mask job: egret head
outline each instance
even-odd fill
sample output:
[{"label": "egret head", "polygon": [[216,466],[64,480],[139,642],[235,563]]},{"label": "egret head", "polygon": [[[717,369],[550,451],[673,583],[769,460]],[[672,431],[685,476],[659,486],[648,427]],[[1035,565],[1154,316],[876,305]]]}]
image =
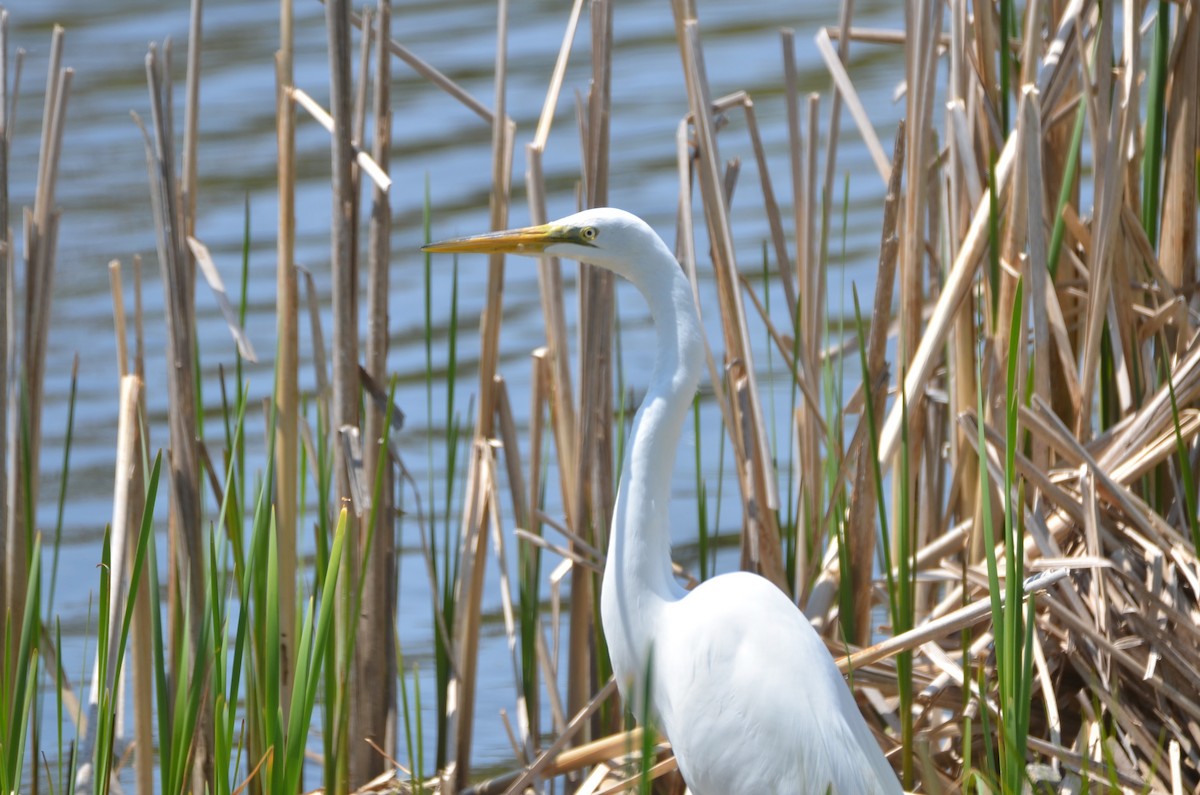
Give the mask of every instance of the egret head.
[{"label": "egret head", "polygon": [[546,255],[572,259],[603,267],[637,283],[641,281],[645,270],[661,260],[664,254],[674,266],[674,258],[656,233],[640,218],[623,210],[612,208],[597,208],[583,211],[547,224],[442,241],[425,246],[422,250],[432,252],[489,253],[512,253],[536,256]]}]

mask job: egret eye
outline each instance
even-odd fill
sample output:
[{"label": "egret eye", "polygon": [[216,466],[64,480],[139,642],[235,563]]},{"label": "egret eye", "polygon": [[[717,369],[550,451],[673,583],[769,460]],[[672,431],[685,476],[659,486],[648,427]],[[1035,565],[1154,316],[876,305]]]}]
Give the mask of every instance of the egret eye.
[{"label": "egret eye", "polygon": [[598,230],[592,226],[582,227],[580,234],[585,241],[592,241],[596,239],[598,235]]}]

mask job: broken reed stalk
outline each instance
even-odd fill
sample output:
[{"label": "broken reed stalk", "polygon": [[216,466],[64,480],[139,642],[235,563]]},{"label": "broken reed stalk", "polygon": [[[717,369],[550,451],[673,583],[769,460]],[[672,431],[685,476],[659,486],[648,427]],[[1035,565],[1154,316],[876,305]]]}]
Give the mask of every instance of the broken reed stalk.
[{"label": "broken reed stalk", "polygon": [[[976,208],[968,232],[955,256],[950,271],[942,285],[928,323],[919,337],[919,343],[903,380],[905,402],[914,405],[925,388],[949,330],[955,312],[970,289],[987,245],[988,205],[990,194],[985,192]],[[900,441],[901,403],[897,401],[893,404],[882,427],[879,450],[879,460],[885,470],[890,468]],[[1016,149],[1016,136],[1011,136],[996,162],[995,175],[996,190],[1002,201],[1007,189]]]},{"label": "broken reed stalk", "polygon": [[[16,423],[6,458],[13,465],[8,481],[5,551],[4,606],[15,623],[24,616],[30,557],[35,530],[34,516],[39,494],[42,396],[44,387],[46,342],[49,331],[52,286],[54,277],[59,214],[54,199],[66,112],[73,70],[61,67],[64,31],[57,25],[52,32],[33,208],[24,211],[25,267],[25,296],[23,312],[14,313],[22,322],[21,346],[17,361],[11,363],[16,375]],[[15,664],[16,647],[10,648],[9,665]],[[12,131],[8,127],[4,147],[9,148]],[[12,262],[11,250],[5,250],[7,264]],[[7,373],[3,379],[7,390]],[[11,273],[6,287],[11,286]]]},{"label": "broken reed stalk", "polygon": [[[1167,87],[1166,148],[1164,159],[1171,167],[1164,169],[1160,251],[1160,267],[1167,282],[1178,290],[1194,278],[1197,270],[1197,191],[1196,186],[1197,170],[1195,154],[1200,135],[1195,102],[1200,88],[1200,18],[1194,6],[1189,13],[1176,15],[1177,24],[1182,26],[1176,33],[1176,48],[1170,59],[1173,63]],[[1167,7],[1159,5],[1159,14],[1167,12]]]},{"label": "broken reed stalk", "polygon": [[[540,771],[543,779],[562,775],[606,762],[629,753],[630,749],[640,748],[642,740],[642,729],[636,728],[626,732],[620,732],[562,751],[547,761]],[[513,772],[480,782],[462,791],[461,795],[501,795],[509,791],[521,776],[521,772]]]},{"label": "broken reed stalk", "polygon": [[[946,117],[948,161],[942,205],[947,220],[943,226],[949,250],[957,251],[967,231],[971,215],[982,193],[979,172],[968,129],[967,99],[978,91],[976,82],[968,80],[967,67],[969,42],[967,38],[967,13],[965,7],[954,7],[951,17]],[[976,349],[975,304],[973,297],[967,296],[953,315],[950,342],[951,349],[950,370],[953,375],[950,396],[951,411],[955,414],[976,406],[976,379],[962,375],[972,371]],[[950,517],[959,520],[975,516],[977,508],[983,510],[979,500],[977,457],[970,439],[959,435],[951,446],[951,468],[958,480],[957,492],[951,497],[955,508]],[[978,562],[983,554],[982,525],[980,520],[968,551],[969,562]]]},{"label": "broken reed stalk", "polygon": [[795,31],[785,27],[781,32],[783,82],[785,94],[785,104],[788,140],[790,186],[792,191],[793,221],[796,248],[795,277],[789,275],[782,278],[783,283],[791,286],[785,292],[789,297],[789,313],[792,318],[797,318],[798,304],[795,295],[796,285],[804,283],[803,274],[808,262],[808,229],[809,207],[805,187],[806,182],[804,172],[807,159],[801,155],[805,150],[800,121],[800,96],[795,54]]},{"label": "broken reed stalk", "polygon": [[[1026,191],[1027,213],[1026,226],[1028,242],[1028,255],[1022,258],[1025,265],[1023,278],[1030,286],[1027,316],[1032,324],[1033,351],[1040,352],[1032,358],[1033,376],[1032,393],[1047,401],[1051,398],[1049,307],[1056,299],[1048,290],[1045,224],[1043,193],[1038,187],[1044,184],[1044,172],[1042,162],[1042,121],[1036,88],[1028,84],[1022,91],[1019,109],[1019,120],[1026,171],[1025,184],[1030,188]],[[1036,446],[1032,455],[1034,465],[1040,470],[1049,469],[1049,451],[1043,446]]]},{"label": "broken reed stalk", "polygon": [[[160,267],[162,275],[168,343],[168,420],[170,443],[169,468],[170,476],[171,592],[176,600],[170,606],[171,647],[172,669],[177,676],[203,677],[207,669],[203,661],[187,659],[179,655],[178,621],[180,609],[189,611],[190,648],[199,648],[198,640],[205,620],[204,575],[205,545],[202,538],[198,451],[196,442],[195,325],[194,281],[185,244],[184,218],[175,161],[171,100],[170,46],[167,42],[160,57],[158,48],[152,45],[145,59],[151,108],[153,138],[143,129]],[[211,784],[211,759],[207,750],[212,737],[211,710],[201,709],[192,758],[193,786]]]},{"label": "broken reed stalk", "polygon": [[[501,303],[504,262],[504,254],[492,254],[489,258],[486,295],[480,326],[481,341],[477,414],[470,450],[459,547],[460,577],[455,586],[456,609],[452,651],[455,659],[448,690],[449,702],[454,705],[447,721],[447,731],[450,736],[452,761],[443,776],[449,785],[457,790],[467,783],[470,771],[481,603],[488,544],[488,511],[497,507],[488,504],[483,456],[494,456],[492,449],[482,442],[492,436],[495,412],[494,379],[498,358],[502,308]],[[492,188],[489,204],[489,225],[493,231],[507,227],[515,124],[508,117],[506,108],[507,72],[508,0],[499,0],[497,7],[497,39],[494,80],[494,104],[491,122]]]},{"label": "broken reed stalk", "polygon": [[[325,7],[330,78],[332,220],[330,238],[331,256],[332,349],[330,423],[328,445],[332,452],[332,509],[352,503],[352,462],[347,455],[348,434],[359,428],[359,404],[360,400],[356,248],[356,195],[353,177],[351,44],[348,0],[330,0]],[[350,781],[351,746],[356,743],[339,729],[332,738],[333,770],[326,769],[326,781],[339,793],[359,783]],[[355,593],[361,556],[360,533],[350,531],[342,583],[347,593]],[[346,649],[357,626],[357,617],[351,613],[353,599],[347,599],[338,613],[335,647]],[[352,693],[342,685],[350,678],[343,672],[338,679],[336,716],[354,709]]]},{"label": "broken reed stalk", "polygon": [[[904,373],[915,354],[920,337],[927,271],[926,238],[937,234],[929,225],[932,194],[929,161],[936,133],[932,127],[938,49],[933,44],[941,36],[942,6],[932,0],[918,0],[905,5],[906,29],[913,44],[905,48],[906,120],[905,198],[899,230],[900,242],[899,273],[900,332],[897,370]],[[908,467],[910,483],[900,483],[901,466],[894,470],[893,487],[912,496],[908,499],[894,498],[896,506],[909,505],[908,517],[895,516],[890,524],[893,555],[898,556],[905,550],[914,550],[928,541],[934,523],[922,520],[921,511],[934,508],[932,495],[921,495],[921,484],[931,485],[941,471],[936,462],[918,454]],[[918,401],[907,404],[908,427],[906,436],[910,452],[925,447],[927,433],[937,433],[937,428],[928,428],[924,402]],[[909,784],[910,766],[906,759],[904,781]]]},{"label": "broken reed stalk", "polygon": [[[575,525],[571,528],[577,537],[605,549],[613,494],[613,430],[606,418],[613,416],[612,380],[613,364],[614,276],[603,269],[583,264],[579,265],[580,358],[589,365],[580,369],[580,404],[576,419],[576,459],[572,464],[576,491],[570,497]],[[583,171],[584,206],[590,207],[605,206],[608,188],[611,29],[613,8],[606,0],[599,0],[590,4],[592,41],[592,78],[580,130]],[[596,669],[603,662],[593,653],[599,628],[593,619],[600,590],[598,576],[582,567],[572,566],[566,704],[569,713],[580,710],[590,697],[593,681],[608,672]],[[584,742],[591,737],[586,730],[579,737]]]},{"label": "broken reed stalk", "polygon": [[[561,262],[555,257],[540,257],[537,264],[539,291],[547,346],[534,354],[530,441],[530,468],[528,509],[540,503],[543,410],[549,407],[559,478],[559,487],[567,525],[573,528],[581,528],[576,482],[580,459],[575,451],[579,448],[577,415],[571,371]],[[548,222],[542,161],[584,1],[574,0],[533,140],[526,145],[526,184],[531,224]],[[540,554],[528,544],[520,548],[524,558],[523,565],[522,616],[533,617],[532,626],[522,625],[523,648],[528,654],[531,644],[536,649],[542,633],[539,598]],[[535,754],[541,736],[537,665],[528,665],[530,673],[525,684],[529,729]],[[528,524],[518,523],[536,537],[541,533],[540,512],[530,511],[527,515]],[[557,681],[552,675],[544,681]]]},{"label": "broken reed stalk", "polygon": [[[135,460],[140,457],[140,439],[138,409],[141,401],[142,383],[136,375],[123,375],[120,380],[112,520],[109,527],[111,548],[110,559],[111,572],[108,603],[99,607],[107,613],[108,638],[102,640],[95,657],[89,694],[87,724],[93,729],[85,734],[79,750],[80,768],[75,780],[87,781],[96,772],[93,768],[98,740],[104,733],[101,718],[123,726],[124,701],[119,699],[113,708],[115,714],[101,716],[99,710],[102,697],[110,706],[112,696],[118,692],[116,651],[129,593],[134,554],[142,518],[132,512],[142,497],[135,494]],[[112,657],[103,661],[99,651],[104,648]],[[100,753],[110,753],[111,749],[101,748]],[[105,674],[104,679],[99,678],[102,670]]]},{"label": "broken reed stalk", "polygon": [[777,521],[778,497],[759,393],[741,293],[735,275],[737,267],[717,148],[711,100],[703,64],[697,20],[686,0],[674,0],[672,5],[688,93],[692,124],[697,140],[699,157],[697,167],[720,301],[731,412],[735,424],[727,428],[732,440],[743,503],[743,568],[761,573],[786,592],[790,589],[781,555]]},{"label": "broken reed stalk", "polygon": [[[356,258],[354,224],[355,201],[351,176],[353,157],[351,139],[351,48],[347,0],[332,0],[325,5],[330,67],[330,107],[333,124],[331,143],[332,204],[331,255],[333,322],[331,384],[331,431],[336,437],[345,428],[358,427],[358,407],[359,403]],[[349,463],[345,459],[342,445],[334,443],[332,447],[336,503],[350,499]]]},{"label": "broken reed stalk", "polygon": [[[791,319],[795,357],[811,377],[813,390],[818,394],[822,393],[821,345],[825,335],[826,314],[825,299],[827,238],[832,201],[832,186],[840,134],[840,119],[843,97],[835,82],[831,97],[826,145],[826,166],[823,179],[818,184],[816,154],[819,135],[816,98],[810,99],[807,158],[803,157],[801,133],[796,131],[795,144],[801,148],[791,150],[793,184],[797,246],[796,274],[800,298]],[[795,484],[794,504],[788,507],[795,515],[794,599],[798,605],[806,603],[816,584],[828,527],[821,521],[825,511],[825,488],[820,456],[822,444],[828,441],[827,449],[833,449],[832,440],[823,439],[824,418],[818,408],[808,402],[794,410]],[[849,38],[843,35],[839,39],[836,60],[826,50],[826,58],[842,70],[849,53]],[[853,0],[842,0],[839,13],[839,29],[846,32],[853,12]],[[785,80],[788,66],[784,62]],[[818,35],[818,48],[823,43]],[[822,185],[818,198],[817,185]]]},{"label": "broken reed stalk", "polygon": [[[383,736],[374,734],[372,723],[377,713],[377,706],[368,688],[359,687],[360,675],[369,664],[359,644],[363,643],[371,652],[378,651],[373,645],[378,640],[362,634],[363,628],[376,620],[367,600],[376,598],[370,586],[374,526],[374,462],[368,463],[365,453],[365,424],[369,403],[360,408],[359,419],[362,424],[344,428],[337,440],[345,446],[352,506],[354,511],[350,526],[350,567],[360,579],[346,613],[348,674],[344,676],[347,708],[345,718],[347,783],[353,791],[373,778],[373,769],[378,756],[371,744],[380,741]],[[367,97],[371,83],[371,49],[375,37],[374,14],[371,6],[364,6],[358,41],[358,64],[351,74],[358,77],[353,86],[349,124],[351,148],[359,154],[365,151]],[[353,249],[355,258],[355,315],[360,312],[357,302],[361,256],[358,246],[362,171],[357,162],[352,162],[350,169],[350,187]],[[369,392],[368,374],[360,367],[360,386]],[[358,339],[355,344],[362,346],[364,340]]]},{"label": "broken reed stalk", "polygon": [[[382,484],[361,522],[363,535],[373,539],[364,574],[363,600],[358,619],[355,670],[358,694],[351,717],[351,736],[356,738],[351,750],[351,781],[364,782],[386,771],[389,763],[371,744],[388,750],[396,747],[396,571],[393,498],[393,470],[390,456],[379,457],[385,431],[385,404],[368,400],[363,443],[363,468],[367,484]],[[388,192],[376,184],[372,190],[367,251],[367,332],[365,369],[376,384],[387,383],[389,269],[390,263],[391,206]],[[386,173],[389,166],[388,155],[391,142],[390,55],[386,45],[390,35],[390,2],[379,0],[375,16],[375,56],[371,114],[374,120],[372,152],[374,160]],[[375,471],[382,462],[383,473]]]},{"label": "broken reed stalk", "polygon": [[[179,179],[181,227],[185,243],[182,247],[184,274],[190,292],[191,314],[188,328],[194,345],[195,339],[195,300],[196,258],[190,245],[196,235],[196,210],[198,187],[199,104],[203,34],[203,0],[191,0],[189,7],[188,43],[185,76],[183,155]],[[212,753],[214,740],[212,706],[207,702],[201,705],[196,734],[192,781],[193,789],[198,792],[213,786],[214,776]],[[197,460],[196,485],[197,539],[202,532],[198,514],[202,511],[199,483],[201,463]],[[193,412],[193,437],[202,436],[203,412]],[[199,403],[203,403],[202,384],[197,382],[193,386]],[[199,443],[194,438],[192,444],[200,456]],[[198,363],[198,354],[194,352],[192,361]],[[203,615],[203,599],[199,611]],[[198,567],[202,572],[204,567],[202,562]],[[197,548],[203,550],[203,542]],[[194,368],[193,380],[197,376]]]},{"label": "broken reed stalk", "polygon": [[[561,262],[555,257],[543,257],[538,259],[538,280],[544,320],[547,348],[552,375],[552,421],[558,460],[563,503],[569,526],[576,526],[574,501],[571,496],[577,493],[574,486],[576,413],[569,357],[569,340],[567,332]],[[528,167],[526,181],[531,223],[538,224],[548,222],[546,206],[542,159],[561,88],[583,1],[574,1],[534,139],[526,148]]]},{"label": "broken reed stalk", "polygon": [[[14,626],[29,617],[28,589],[39,535],[35,529],[40,481],[41,432],[46,353],[60,211],[55,208],[55,194],[67,103],[74,70],[61,67],[64,32],[62,26],[55,25],[52,33],[33,208],[24,211],[25,269],[25,299],[21,355],[15,363],[18,402],[12,455],[4,450],[5,462],[13,462],[8,484],[5,546],[5,576],[1,584],[8,591],[1,606],[8,610],[0,618]],[[14,644],[4,660],[16,681],[28,664]],[[40,733],[35,723],[29,736],[31,758],[40,756]],[[0,378],[0,388],[8,390],[8,370]],[[8,241],[7,218],[2,218],[3,235]],[[35,775],[32,784],[33,795],[37,795],[38,783]],[[0,683],[12,693],[13,681]],[[12,252],[4,251],[10,264]],[[9,423],[7,414],[0,421]]]},{"label": "broken reed stalk", "polygon": [[[873,588],[877,531],[876,462],[870,444],[861,443],[856,461],[853,490],[847,521],[846,543],[853,607],[849,623],[843,617],[843,624],[854,643],[865,645],[870,642],[872,634],[870,615],[873,604]],[[886,352],[888,323],[891,313],[899,248],[897,225],[900,206],[902,167],[905,161],[905,124],[902,120],[897,127],[889,186],[884,204],[879,266],[867,348],[865,377],[869,382],[873,417],[882,417],[887,395],[883,384],[887,374]]]},{"label": "broken reed stalk", "polygon": [[[417,74],[455,99],[478,116],[489,125],[493,123],[494,115],[492,111],[461,86],[395,39],[389,38],[387,44],[389,51],[412,68]],[[361,28],[363,21],[362,16],[352,11],[349,19],[353,25]],[[320,0],[323,4],[327,0]]]},{"label": "broken reed stalk", "polygon": [[282,715],[285,723],[290,716],[292,683],[295,666],[296,639],[293,635],[296,622],[297,530],[299,459],[298,429],[299,327],[298,281],[295,264],[295,110],[288,92],[293,84],[293,0],[280,0],[280,47],[275,54],[277,175],[278,209],[276,243],[276,356],[274,393],[276,420],[275,455],[275,511],[278,563],[280,657],[282,661],[279,686]]},{"label": "broken reed stalk", "polygon": [[[154,709],[153,683],[154,679],[151,610],[157,608],[157,603],[150,601],[149,578],[141,577],[134,597],[135,602],[131,652],[132,656],[134,727],[134,757],[135,779],[138,793],[153,791],[154,781],[154,742],[152,718]],[[132,363],[128,351],[127,317],[119,261],[113,259],[109,264],[119,376],[123,385],[127,376],[144,385],[144,362],[141,355],[140,326],[140,294],[138,299],[135,326],[139,339]],[[144,452],[149,450],[148,430],[142,421],[145,416],[145,388],[138,388],[133,430],[135,449],[126,471],[129,479],[127,501],[128,533],[137,533],[145,507],[145,487]],[[140,258],[135,264],[135,290],[140,293]]]},{"label": "broken reed stalk", "polygon": [[[519,735],[515,737],[509,732],[515,756],[526,762],[533,758],[535,750],[530,728],[522,668],[519,651],[522,647],[517,634],[504,533],[501,528],[499,486],[496,469],[488,468],[489,500],[494,507],[489,513],[489,525],[496,561],[501,603],[501,612],[512,669]],[[506,386],[502,376],[496,375],[496,422],[499,438],[505,446],[507,469],[513,501],[513,515],[519,526],[528,526],[528,508],[524,503],[524,487],[521,459]],[[497,466],[499,462],[491,458],[483,458],[488,467]],[[508,724],[507,717],[502,713],[506,728]]]}]

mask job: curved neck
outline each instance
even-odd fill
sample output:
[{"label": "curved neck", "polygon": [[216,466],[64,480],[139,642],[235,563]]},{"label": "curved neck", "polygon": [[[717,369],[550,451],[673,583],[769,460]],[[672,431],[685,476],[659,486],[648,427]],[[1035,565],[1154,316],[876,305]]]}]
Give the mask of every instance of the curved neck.
[{"label": "curved neck", "polygon": [[[644,665],[659,607],[683,595],[672,575],[668,513],[671,478],[682,428],[690,408],[702,370],[703,352],[702,333],[689,284],[664,244],[655,255],[666,261],[650,263],[630,278],[649,303],[656,333],[656,360],[646,395],[635,417],[624,460],[612,522],[604,581],[604,598],[617,625],[609,628],[606,616],[606,630],[619,632],[632,657],[622,662],[636,669],[617,673],[637,677]],[[622,660],[613,662],[620,669]]]}]

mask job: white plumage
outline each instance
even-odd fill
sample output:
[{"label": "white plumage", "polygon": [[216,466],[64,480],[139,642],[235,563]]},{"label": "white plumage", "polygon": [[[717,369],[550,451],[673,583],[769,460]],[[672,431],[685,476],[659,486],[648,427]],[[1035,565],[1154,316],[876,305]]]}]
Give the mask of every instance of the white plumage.
[{"label": "white plumage", "polygon": [[692,795],[898,794],[903,791],[826,648],[800,611],[770,582],[749,572],[720,575],[685,593],[671,574],[668,519],[669,486],[682,426],[690,410],[703,365],[702,333],[689,285],[669,249],[645,222],[621,209],[591,209],[542,226],[446,241],[426,248],[433,251],[500,251],[568,257],[609,269],[632,282],[648,301],[656,330],[656,362],[644,400],[634,419],[614,511],[601,598],[602,624],[621,694],[639,715],[646,671],[650,671],[649,708],[671,744]]}]

